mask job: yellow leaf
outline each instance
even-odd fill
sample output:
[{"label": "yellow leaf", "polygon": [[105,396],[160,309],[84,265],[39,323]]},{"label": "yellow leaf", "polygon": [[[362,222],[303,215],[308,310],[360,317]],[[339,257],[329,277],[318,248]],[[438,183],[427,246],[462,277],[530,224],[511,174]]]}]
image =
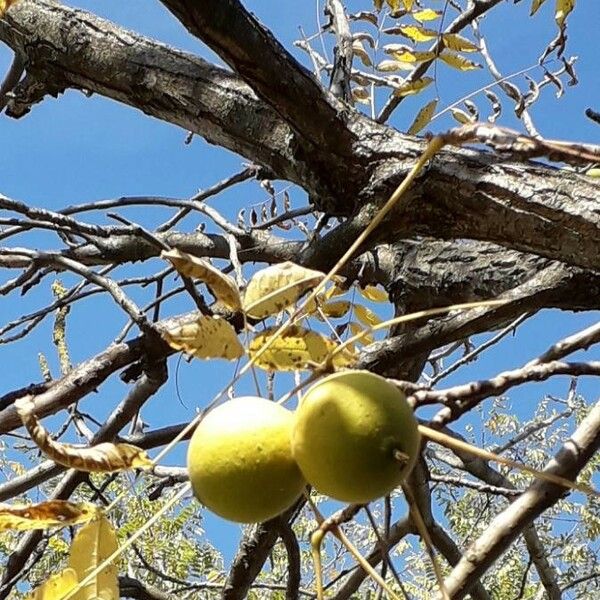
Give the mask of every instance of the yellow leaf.
[{"label": "yellow leaf", "polygon": [[362,305],[356,304],[354,307],[354,312],[359,321],[365,325],[369,327],[375,326],[381,323],[382,321],[372,310]]},{"label": "yellow leaf", "polygon": [[408,131],[409,135],[417,135],[422,129],[428,125],[431,120],[437,106],[439,100],[435,99],[427,103],[417,114]]},{"label": "yellow leaf", "polygon": [[63,500],[52,500],[30,505],[0,505],[0,531],[8,529],[19,530],[45,529],[51,527],[59,527],[68,526],[89,521],[97,515],[97,507],[90,503],[75,503]]},{"label": "yellow leaf", "polygon": [[404,25],[399,27],[400,34],[410,39],[415,42],[423,42],[433,40],[438,37],[438,32],[434,30],[427,29],[420,26],[412,25]]},{"label": "yellow leaf", "polygon": [[94,472],[112,472],[135,468],[144,468],[151,467],[152,463],[145,452],[138,447],[128,444],[103,443],[88,447],[55,442],[34,414],[35,406],[30,397],[25,397],[17,400],[14,405],[24,425],[32,439],[44,454],[58,464],[81,471]]},{"label": "yellow leaf", "polygon": [[228,360],[234,360],[244,355],[244,349],[239,340],[234,329],[229,322],[219,316],[208,316],[202,315],[195,320],[164,331],[160,334],[167,343],[176,350],[182,351],[195,357],[201,359],[222,358]]},{"label": "yellow leaf", "polygon": [[395,11],[399,9],[400,7],[400,0],[386,0],[387,5],[389,6],[392,11]]},{"label": "yellow leaf", "polygon": [[531,10],[530,12],[530,16],[533,16],[539,9],[544,3],[547,0],[532,0]]},{"label": "yellow leaf", "polygon": [[[364,331],[364,327],[358,323],[354,322],[350,322],[349,326],[352,336],[355,336]],[[364,345],[369,345],[375,341],[371,334],[366,334],[360,338],[357,342]]]},{"label": "yellow leaf", "polygon": [[77,585],[78,581],[77,575],[74,569],[70,568],[66,568],[60,572],[50,577],[47,581],[37,588],[31,593],[27,595],[25,600],[60,600]]},{"label": "yellow leaf", "polygon": [[348,289],[344,288],[337,282],[336,284],[330,287],[323,295],[325,300],[329,300],[330,298],[337,297],[343,295],[348,292]]},{"label": "yellow leaf", "polygon": [[330,317],[335,318],[341,318],[350,310],[351,304],[349,301],[343,300],[337,300],[339,301],[328,302],[322,305],[322,310],[324,314]]},{"label": "yellow leaf", "polygon": [[575,0],[556,0],[555,19],[558,25],[562,28],[567,17],[573,9],[575,5]]},{"label": "yellow leaf", "polygon": [[[375,286],[371,285],[368,285],[363,288],[359,287],[359,291],[362,296],[367,299],[373,302],[389,302],[389,297],[386,291]],[[431,102],[435,102],[437,105],[437,99]]]},{"label": "yellow leaf", "polygon": [[[324,361],[335,348],[337,344],[319,333],[297,326],[291,326],[274,341],[269,348],[254,362],[258,367],[270,371],[284,371],[309,370]],[[248,352],[251,357],[257,354],[278,328],[272,327],[259,334],[251,341]],[[348,352],[342,352],[333,363],[340,367],[342,363],[348,365],[353,362],[353,356]]]},{"label": "yellow leaf", "polygon": [[413,69],[414,65],[410,63],[393,60],[384,60],[377,64],[376,69],[381,72],[393,72],[401,70],[409,71]]},{"label": "yellow leaf", "polygon": [[432,9],[428,8],[412,13],[412,17],[416,20],[420,22],[432,21],[438,19],[442,13]]},{"label": "yellow leaf", "polygon": [[302,294],[320,282],[324,277],[324,273],[303,267],[291,262],[285,262],[264,269],[256,273],[251,279],[245,292],[243,306],[248,316],[260,319],[279,312],[285,308],[294,304]]},{"label": "yellow leaf", "polygon": [[590,168],[585,174],[590,177],[596,178],[600,178],[600,168]]},{"label": "yellow leaf", "polygon": [[458,122],[462,124],[469,124],[474,122],[474,118],[470,115],[460,109],[456,108],[452,108],[451,113],[454,119]]},{"label": "yellow leaf", "polygon": [[[102,517],[84,526],[78,531],[73,540],[68,565],[76,572],[78,580],[82,580],[118,549],[118,544],[115,531],[106,517]],[[89,583],[72,596],[70,600],[119,600],[119,592],[117,567],[112,563],[99,572]]]},{"label": "yellow leaf", "polygon": [[16,0],[0,0],[0,18],[2,18],[10,6],[16,2]]},{"label": "yellow leaf", "polygon": [[353,53],[359,57],[362,63],[366,66],[372,66],[372,62],[370,57],[363,45],[361,40],[357,39],[353,41],[352,46]]},{"label": "yellow leaf", "polygon": [[467,59],[461,55],[448,52],[444,52],[439,55],[439,57],[441,60],[450,66],[455,68],[461,71],[465,71],[477,69],[482,68],[482,65],[471,60]]},{"label": "yellow leaf", "polygon": [[479,48],[472,42],[461,36],[457,34],[443,33],[442,37],[445,46],[449,49],[457,51],[468,52],[478,52]]},{"label": "yellow leaf", "polygon": [[399,96],[405,96],[417,94],[431,84],[433,80],[431,77],[425,77],[418,79],[413,82],[405,84],[395,89],[394,95]]},{"label": "yellow leaf", "polygon": [[411,11],[413,6],[414,0],[403,0],[404,7],[406,11]]},{"label": "yellow leaf", "polygon": [[397,60],[401,62],[412,63],[422,62],[432,60],[436,58],[436,53],[429,51],[408,51],[404,50],[400,52],[392,52],[392,55],[396,61]]},{"label": "yellow leaf", "polygon": [[205,283],[215,298],[220,301],[233,311],[239,311],[241,308],[241,299],[238,287],[234,280],[214,267],[208,262],[198,257],[182,252],[177,249],[161,252],[162,258],[170,261],[178,272],[190,278],[199,279]]},{"label": "yellow leaf", "polygon": [[311,315],[317,312],[320,305],[320,302],[318,302],[322,299],[320,297],[317,299],[313,299],[308,302],[305,306],[304,310],[306,314]]}]

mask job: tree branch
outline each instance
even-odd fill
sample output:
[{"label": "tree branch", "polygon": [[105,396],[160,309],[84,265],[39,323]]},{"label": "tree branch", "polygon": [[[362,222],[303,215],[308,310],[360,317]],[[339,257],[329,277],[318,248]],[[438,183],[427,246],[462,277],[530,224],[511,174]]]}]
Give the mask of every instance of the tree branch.
[{"label": "tree branch", "polygon": [[302,136],[308,138],[316,149],[321,148],[331,155],[349,156],[351,137],[340,110],[308,71],[296,61],[293,57],[255,17],[246,10],[238,0],[206,0],[199,2],[192,0],[160,0],[174,14],[191,33],[203,41],[214,51],[269,105]]},{"label": "tree branch", "polygon": [[243,539],[235,557],[223,590],[223,600],[241,600],[245,598],[254,581],[260,572],[264,563],[280,535],[280,526],[281,520],[292,523],[305,503],[303,497],[278,517],[257,525],[253,533]]},{"label": "tree branch", "polygon": [[[446,586],[451,597],[458,600],[466,595],[472,585],[509,546],[512,542],[534,519],[569,492],[562,487],[539,479],[494,519],[479,538],[467,551],[446,580]],[[572,436],[562,447],[555,457],[544,470],[573,480],[600,447],[600,404],[599,402],[582,422]]]}]

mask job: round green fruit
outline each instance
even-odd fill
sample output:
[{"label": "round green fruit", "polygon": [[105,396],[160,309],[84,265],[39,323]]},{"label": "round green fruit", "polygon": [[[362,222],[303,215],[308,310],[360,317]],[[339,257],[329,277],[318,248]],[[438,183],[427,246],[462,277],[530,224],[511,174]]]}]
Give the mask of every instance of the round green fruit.
[{"label": "round green fruit", "polygon": [[190,442],[187,458],[188,470],[195,496],[212,511],[229,520],[245,523],[261,522],[279,514],[287,508],[299,497],[306,483],[291,453],[290,439],[294,413],[271,401],[257,397],[240,397],[224,403],[208,413],[195,430]]},{"label": "round green fruit", "polygon": [[347,371],[328,376],[311,387],[303,398],[296,412],[292,438],[292,452],[306,480],[320,492],[343,502],[366,503],[388,494],[404,480],[414,465],[419,451],[420,439],[417,422],[404,394],[384,378],[366,371]]}]

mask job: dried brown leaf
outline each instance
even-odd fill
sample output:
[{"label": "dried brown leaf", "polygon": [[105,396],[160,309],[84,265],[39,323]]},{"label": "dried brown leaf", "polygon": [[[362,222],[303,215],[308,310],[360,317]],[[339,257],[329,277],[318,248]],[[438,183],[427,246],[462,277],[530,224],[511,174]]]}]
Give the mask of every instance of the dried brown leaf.
[{"label": "dried brown leaf", "polygon": [[15,407],[24,425],[32,439],[44,454],[60,465],[86,472],[112,472],[138,468],[147,468],[152,466],[152,462],[143,450],[135,446],[128,444],[103,443],[93,446],[80,446],[55,442],[34,414],[35,406],[30,397],[19,398],[15,403]]},{"label": "dried brown leaf", "polygon": [[64,527],[86,522],[97,516],[98,510],[95,505],[87,502],[75,503],[64,500],[53,500],[29,505],[14,505],[0,504],[0,531],[9,529],[20,530],[46,529],[50,527]]}]

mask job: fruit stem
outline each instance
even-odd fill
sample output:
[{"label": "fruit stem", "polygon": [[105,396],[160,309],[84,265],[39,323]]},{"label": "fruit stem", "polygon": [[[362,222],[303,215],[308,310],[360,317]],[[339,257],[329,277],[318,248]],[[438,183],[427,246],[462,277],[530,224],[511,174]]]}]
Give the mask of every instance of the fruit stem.
[{"label": "fruit stem", "polygon": [[[320,546],[327,532],[331,532],[344,546],[373,581],[379,585],[388,595],[391,600],[402,600],[399,596],[394,593],[381,576],[363,556],[342,531],[339,525],[352,519],[360,510],[364,506],[361,504],[352,504],[339,511],[330,517],[325,519],[308,494],[305,494],[309,505],[313,511],[316,519],[319,524],[319,529],[312,534],[311,539],[311,550],[315,567],[315,574],[317,578],[317,557],[315,553],[318,553],[318,564],[321,569],[321,565]],[[322,600],[323,596],[318,596],[320,586],[322,589],[322,572],[319,576],[321,579],[317,579],[317,600]]]},{"label": "fruit stem", "polygon": [[324,598],[323,576],[322,567],[321,547],[325,534],[320,528],[313,532],[310,539],[311,547],[311,553],[313,561],[315,574],[315,581],[317,600],[323,600]]}]

